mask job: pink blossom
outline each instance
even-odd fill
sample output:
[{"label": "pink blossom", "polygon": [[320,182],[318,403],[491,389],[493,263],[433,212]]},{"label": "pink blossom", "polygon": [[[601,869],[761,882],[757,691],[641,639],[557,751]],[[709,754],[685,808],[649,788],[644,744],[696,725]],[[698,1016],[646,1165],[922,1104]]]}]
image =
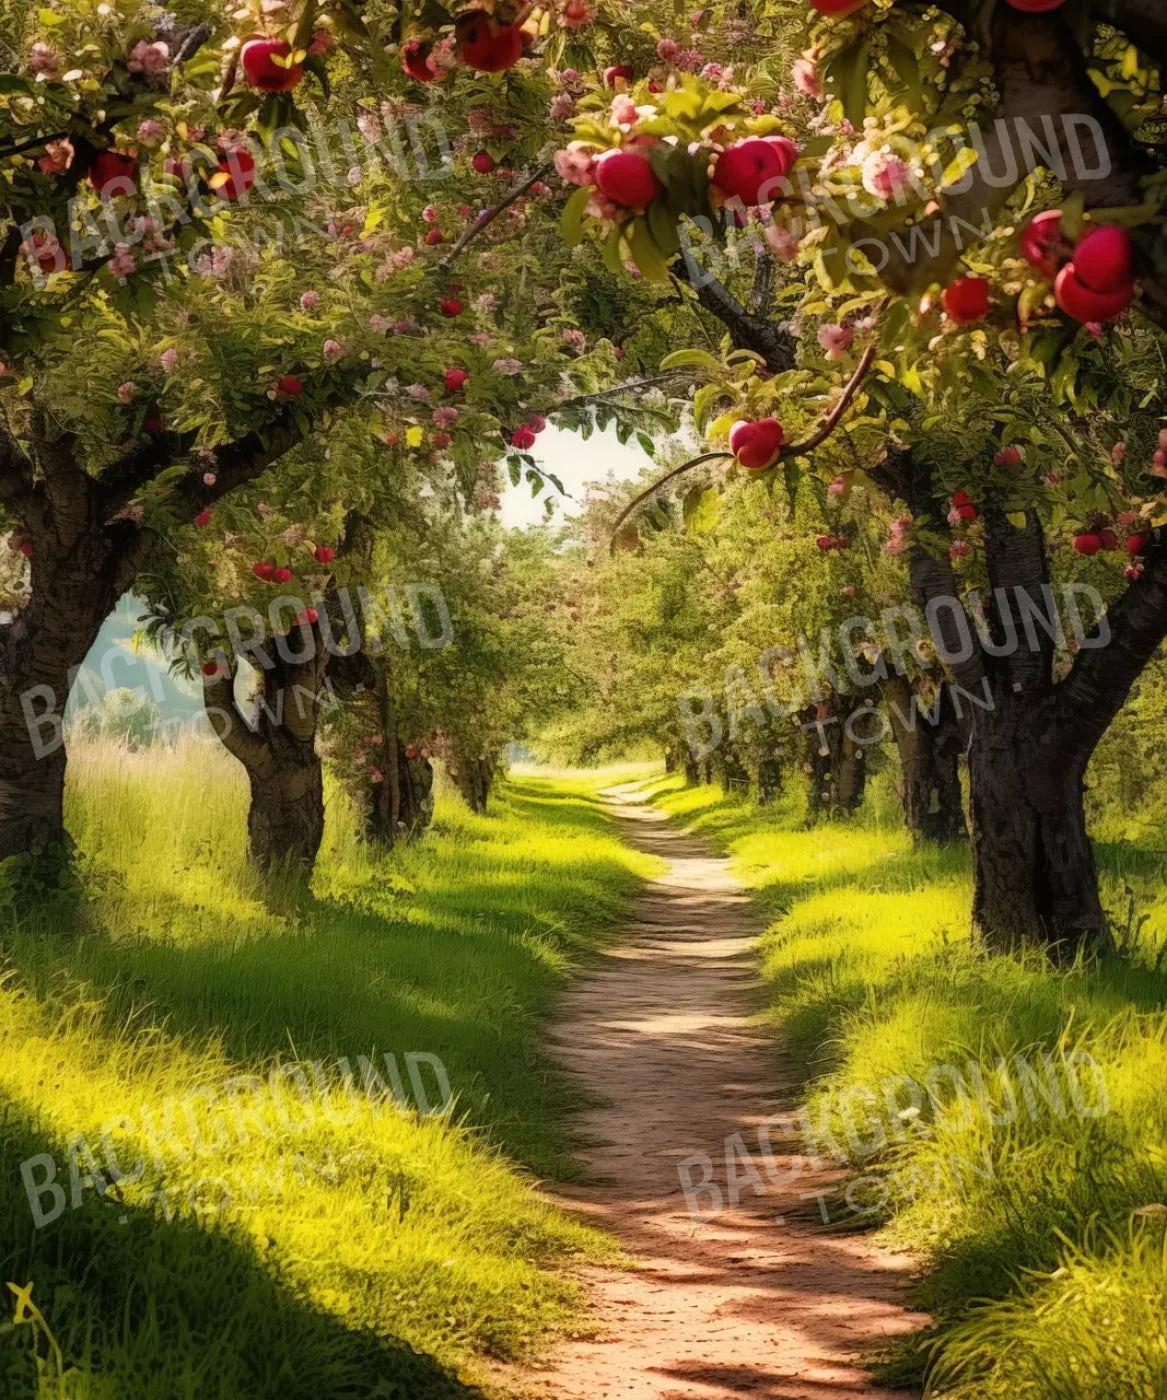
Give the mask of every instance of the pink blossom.
[{"label": "pink blossom", "polygon": [[153,74],[161,73],[170,65],[170,52],[167,44],[160,41],[151,42],[143,39],[135,45],[127,59],[127,67],[129,71]]},{"label": "pink blossom", "polygon": [[322,348],[322,353],[325,360],[336,360],[343,357],[346,353],[341,344],[334,339],[327,339]]},{"label": "pink blossom", "polygon": [[1155,453],[1152,460],[1151,474],[1158,478],[1162,479],[1167,478],[1167,453],[1160,450]]},{"label": "pink blossom", "polygon": [[106,265],[113,276],[121,280],[126,278],[138,268],[131,246],[125,243],[118,243],[115,248],[115,252]]},{"label": "pink blossom", "polygon": [[179,360],[179,352],[177,348],[172,347],[165,350],[160,354],[159,359],[160,364],[163,370],[168,373],[172,372],[176,366]]},{"label": "pink blossom", "polygon": [[426,61],[428,66],[439,78],[454,68],[458,62],[458,56],[453,40],[449,37],[440,39],[434,44],[430,54]]},{"label": "pink blossom", "polygon": [[1161,429],[1158,438],[1158,447],[1161,449],[1167,450],[1167,429]]},{"label": "pink blossom", "polygon": [[792,80],[797,90],[810,98],[819,99],[824,95],[817,66],[811,59],[801,58],[794,62],[792,69]]},{"label": "pink blossom", "polygon": [[368,325],[374,332],[379,334],[384,332],[389,324],[384,317],[377,313],[373,313],[368,318]]},{"label": "pink blossom", "polygon": [[500,357],[492,362],[492,369],[499,374],[513,375],[519,373],[522,369],[522,363],[519,359],[512,357]]},{"label": "pink blossom", "polygon": [[635,124],[638,119],[638,114],[635,102],[626,94],[617,94],[612,103],[611,112],[612,119],[617,125],[628,126]]},{"label": "pink blossom", "polygon": [[1139,523],[1141,518],[1138,512],[1128,510],[1119,513],[1116,523],[1120,528],[1127,529]]},{"label": "pink blossom", "polygon": [[555,153],[555,165],[560,176],[566,183],[581,186],[591,185],[594,181],[595,151],[578,142],[572,142],[568,147]]},{"label": "pink blossom", "polygon": [[426,401],[430,399],[431,393],[428,387],[420,383],[413,383],[406,388],[406,394],[413,399],[419,401]]},{"label": "pink blossom", "polygon": [[562,333],[562,340],[578,352],[582,352],[586,347],[586,336],[584,332],[576,328],[567,328]]},{"label": "pink blossom", "polygon": [[970,553],[971,546],[969,541],[963,539],[952,542],[949,548],[949,557],[955,560],[966,557]]},{"label": "pink blossom", "polygon": [[847,585],[841,590],[844,597],[853,597],[856,591],[855,587],[851,585]]},{"label": "pink blossom", "polygon": [[841,325],[824,325],[819,327],[817,335],[818,342],[829,360],[840,360],[853,344],[853,331],[848,327]]},{"label": "pink blossom", "polygon": [[44,43],[38,42],[32,45],[29,53],[28,64],[30,71],[37,75],[38,79],[46,79],[57,76],[63,66],[63,57]]},{"label": "pink blossom", "polygon": [[897,156],[884,151],[873,151],[864,159],[861,169],[862,185],[867,192],[883,200],[892,199],[902,190],[907,182],[909,171],[907,164]]},{"label": "pink blossom", "polygon": [[559,21],[564,28],[573,29],[584,27],[594,21],[597,13],[597,7],[588,0],[566,0],[559,11]]},{"label": "pink blossom", "polygon": [[74,159],[74,148],[70,140],[65,138],[60,140],[46,143],[44,153],[37,160],[38,167],[44,174],[59,174],[69,169]]},{"label": "pink blossom", "polygon": [[203,474],[202,479],[203,484],[209,487],[215,485],[218,477],[214,471],[208,471]]},{"label": "pink blossom", "polygon": [[847,488],[847,482],[844,476],[840,474],[835,477],[829,484],[827,488],[827,495],[832,498],[839,498],[846,494]]},{"label": "pink blossom", "polygon": [[681,51],[674,57],[675,66],[682,71],[695,72],[701,67],[704,61],[702,53],[695,49],[686,49]]},{"label": "pink blossom", "polygon": [[576,104],[575,97],[569,93],[559,93],[552,98],[549,105],[549,115],[552,120],[566,120],[574,115]]},{"label": "pink blossom", "polygon": [[356,126],[367,142],[376,142],[382,134],[380,122],[375,114],[364,112],[356,118]]},{"label": "pink blossom", "polygon": [[393,252],[391,259],[394,268],[400,270],[410,265],[414,259],[415,255],[415,250],[412,245],[407,245]]},{"label": "pink blossom", "polygon": [[780,226],[771,223],[766,225],[763,232],[763,236],[767,244],[776,257],[783,262],[791,262],[797,256],[799,248],[799,239],[788,230]]},{"label": "pink blossom", "polygon": [[136,391],[136,385],[131,381],[126,381],[119,385],[117,392],[118,399],[123,403],[128,403],[133,397]]},{"label": "pink blossom", "polygon": [[1125,442],[1118,442],[1112,448],[1111,453],[1112,461],[1116,464],[1122,463],[1125,459],[1127,450]]},{"label": "pink blossom", "polygon": [[626,357],[626,352],[622,346],[614,346],[612,349],[612,353],[614,358],[621,360]]},{"label": "pink blossom", "polygon": [[301,295],[299,303],[301,308],[306,311],[314,309],[319,303],[320,298],[318,292],[314,290],[308,290]]},{"label": "pink blossom", "polygon": [[319,29],[314,32],[307,50],[309,56],[316,57],[328,50],[334,42],[333,36],[327,30]]},{"label": "pink blossom", "polygon": [[433,205],[426,205],[422,211],[422,218],[426,223],[433,224],[437,222],[438,218],[438,213]]},{"label": "pink blossom", "polygon": [[680,46],[673,38],[662,38],[657,45],[657,54],[664,62],[672,62],[680,52]]},{"label": "pink blossom", "polygon": [[531,197],[543,197],[551,194],[551,187],[542,181],[538,181],[530,186],[529,193]]},{"label": "pink blossom", "polygon": [[162,138],[165,132],[163,124],[155,118],[147,118],[139,123],[136,134],[139,141],[147,145],[157,144]]},{"label": "pink blossom", "polygon": [[480,346],[488,344],[491,338],[490,334],[485,332],[477,332],[469,337],[470,343]]},{"label": "pink blossom", "polygon": [[457,407],[449,406],[441,406],[434,409],[432,417],[435,427],[444,428],[452,426],[459,416],[459,411]]}]

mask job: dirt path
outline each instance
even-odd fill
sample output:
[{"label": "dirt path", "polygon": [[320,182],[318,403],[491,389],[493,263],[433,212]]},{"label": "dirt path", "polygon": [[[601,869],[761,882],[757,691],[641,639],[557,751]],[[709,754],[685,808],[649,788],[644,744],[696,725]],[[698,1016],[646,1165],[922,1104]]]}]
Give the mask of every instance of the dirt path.
[{"label": "dirt path", "polygon": [[[725,1138],[739,1132],[762,1172],[756,1127],[769,1115],[795,1107],[795,1094],[782,1083],[782,1059],[772,1040],[750,1028],[755,940],[764,922],[724,859],[668,824],[627,787],[607,792],[629,842],[669,861],[668,871],[644,892],[631,933],[567,996],[554,1041],[557,1055],[605,1104],[586,1113],[581,1126],[591,1146],[581,1156],[595,1185],[562,1189],[556,1197],[618,1236],[636,1263],[636,1270],[587,1269],[601,1335],[563,1345],[546,1366],[522,1378],[529,1395],[560,1400],[727,1400],[745,1395],[773,1400],[826,1400],[903,1395],[871,1385],[858,1357],[923,1320],[904,1311],[899,1292],[909,1260],[876,1250],[864,1236],[824,1228],[820,1203],[808,1194],[830,1190],[840,1179],[832,1171],[807,1172],[784,1189],[767,1180],[764,1196],[744,1184],[740,1204],[698,1221],[688,1212],[677,1163],[699,1152],[713,1160],[713,1182],[726,1194]],[[784,1172],[799,1144],[774,1131],[774,1169]]]}]

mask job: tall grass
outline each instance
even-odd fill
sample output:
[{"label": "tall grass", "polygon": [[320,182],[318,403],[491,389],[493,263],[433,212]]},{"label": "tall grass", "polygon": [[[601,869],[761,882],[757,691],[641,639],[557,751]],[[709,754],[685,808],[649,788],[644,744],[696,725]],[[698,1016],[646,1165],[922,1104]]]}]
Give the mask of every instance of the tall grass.
[{"label": "tall grass", "polygon": [[[790,812],[762,812],[709,788],[684,790],[670,779],[651,785],[659,804],[724,846],[774,918],[761,947],[770,1013],[805,1076],[808,1117],[855,1170],[850,1208],[840,1199],[831,1214],[854,1225],[880,1220],[893,1240],[917,1249],[928,1267],[918,1291],[935,1324],[885,1365],[883,1379],[926,1382],[928,1394],[955,1400],[1160,1400],[1167,1395],[1167,1266],[1164,1239],[1167,1192],[1167,980],[1161,968],[1166,897],[1162,852],[1105,840],[1098,843],[1105,901],[1124,929],[1125,955],[1057,971],[1039,957],[988,957],[969,941],[970,873],[967,851],[913,849],[902,829],[869,820],[799,828]],[[853,1133],[855,1103],[869,1105],[865,1134]],[[965,1086],[984,1084],[984,1095],[968,1093],[941,1066],[953,1066]],[[922,1089],[916,1109],[904,1080]]]},{"label": "tall grass", "polygon": [[[244,861],[245,784],[233,761],[201,747],[136,755],[100,744],[71,755],[68,823],[81,849],[87,891],[80,928],[25,925],[0,932],[0,1136],[8,1163],[0,1203],[0,1279],[32,1294],[9,1296],[15,1327],[0,1332],[0,1396],[126,1400],[468,1396],[482,1357],[521,1355],[576,1312],[575,1291],[550,1264],[608,1253],[607,1241],[542,1202],[531,1177],[567,1173],[572,1089],[540,1051],[540,1027],[568,973],[603,941],[651,862],[623,847],[588,792],[595,782],[525,779],[507,785],[484,819],[444,792],[428,839],[385,858],[361,845],[341,795],[330,793],[327,843],[311,898],[274,910]],[[37,1230],[18,1164],[33,1157],[36,1187],[55,1167],[66,1208]],[[410,1051],[439,1059],[456,1099],[449,1111],[427,1116],[440,1084],[433,1060],[418,1062],[420,1101],[405,1070]],[[318,1065],[280,1093],[267,1075],[292,1061]],[[49,1188],[36,1201],[48,1214],[56,1199]],[[398,1098],[384,1055],[400,1070]]]}]

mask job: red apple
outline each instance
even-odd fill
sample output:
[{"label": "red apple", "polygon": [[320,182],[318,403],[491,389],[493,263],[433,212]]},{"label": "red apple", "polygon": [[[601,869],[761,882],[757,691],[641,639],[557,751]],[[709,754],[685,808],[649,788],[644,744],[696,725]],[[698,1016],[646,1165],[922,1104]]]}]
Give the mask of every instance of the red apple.
[{"label": "red apple", "polygon": [[435,227],[427,231],[424,241],[428,246],[435,246],[443,241],[444,236],[441,230]]},{"label": "red apple", "polygon": [[404,754],[407,760],[415,760],[418,756],[418,748],[413,744],[405,745]]},{"label": "red apple", "polygon": [[474,155],[471,162],[473,169],[477,172],[484,175],[491,173],[495,169],[496,163],[488,151],[481,150]]},{"label": "red apple", "polygon": [[[90,169],[88,178],[101,197],[130,193],[134,187],[137,162],[134,156],[107,149],[97,154]],[[113,187],[117,181],[117,189]]]},{"label": "red apple", "polygon": [[237,200],[253,186],[257,177],[255,158],[246,150],[236,150],[219,162],[216,173],[211,178],[211,185],[220,198],[229,201]]},{"label": "red apple", "polygon": [[402,69],[411,77],[418,81],[426,83],[435,81],[439,74],[428,66],[427,60],[432,50],[432,44],[416,39],[410,39],[401,46]]},{"label": "red apple", "polygon": [[521,426],[513,431],[510,442],[512,446],[521,450],[527,450],[535,444],[536,435],[530,427]]},{"label": "red apple", "polygon": [[[287,62],[293,52],[291,44],[285,39],[256,36],[245,41],[240,51],[240,61],[247,80],[254,87],[266,92],[279,93],[290,91],[303,79],[304,71],[302,64]],[[275,62],[276,58],[285,62]]]},{"label": "red apple", "polygon": [[994,455],[994,464],[998,466],[1016,467],[1021,464],[1023,458],[1020,448],[1015,445],[1010,445]]},{"label": "red apple", "polygon": [[1125,550],[1132,556],[1142,556],[1146,551],[1151,538],[1148,534],[1129,535],[1125,541]]},{"label": "red apple", "polygon": [[331,563],[335,559],[336,555],[335,549],[329,546],[321,545],[314,550],[314,557],[317,562],[323,564]]},{"label": "red apple", "polygon": [[943,291],[942,300],[944,309],[950,319],[961,325],[979,320],[988,313],[990,301],[989,284],[986,279],[971,276],[956,279]]},{"label": "red apple", "polygon": [[1134,278],[1132,240],[1127,230],[1114,226],[1106,226],[1094,230],[1083,237],[1074,248],[1072,262],[1077,279],[1094,293],[1112,293],[1130,284]]},{"label": "red apple", "polygon": [[1102,548],[1108,551],[1112,551],[1118,548],[1118,542],[1116,534],[1112,529],[1105,528],[1098,531],[1098,535]]},{"label": "red apple", "polygon": [[818,536],[815,542],[818,549],[824,552],[830,550],[833,546],[834,542],[831,537],[823,536]]},{"label": "red apple", "polygon": [[457,392],[463,388],[470,378],[469,372],[461,368],[449,368],[445,371],[444,380],[446,390],[451,393]]},{"label": "red apple", "polygon": [[600,155],[595,165],[595,176],[597,187],[602,195],[621,207],[639,209],[646,207],[661,192],[661,186],[646,158],[632,150],[613,150]]},{"label": "red apple", "polygon": [[211,510],[207,508],[197,514],[194,518],[194,524],[199,528],[205,528],[210,524],[211,518]]},{"label": "red apple", "polygon": [[462,313],[463,309],[463,304],[458,298],[446,298],[440,304],[440,308],[442,315],[448,318],[456,317]]},{"label": "red apple", "polygon": [[268,561],[258,561],[252,565],[252,573],[259,579],[265,581],[271,580],[275,571],[275,565]]},{"label": "red apple", "polygon": [[615,87],[619,80],[631,81],[634,75],[631,69],[624,65],[614,65],[604,69],[604,84],[609,87]]},{"label": "red apple", "polygon": [[21,540],[16,546],[19,553],[26,558],[31,558],[33,554],[33,547],[32,543],[26,540]]},{"label": "red apple", "polygon": [[812,8],[822,15],[834,18],[844,18],[860,9],[868,0],[810,0]]},{"label": "red apple", "polygon": [[958,491],[951,498],[951,504],[963,521],[970,522],[977,520],[977,509],[969,496],[964,491]]},{"label": "red apple", "polygon": [[1061,221],[1062,215],[1060,210],[1048,210],[1037,215],[1025,225],[1020,234],[1020,248],[1025,259],[1047,279],[1052,280],[1056,275],[1060,261],[1059,254],[1064,242],[1061,231]]},{"label": "red apple", "polygon": [[453,440],[451,434],[443,431],[434,433],[432,441],[435,448],[443,449],[449,446]]},{"label": "red apple", "polygon": [[718,158],[713,173],[713,181],[728,198],[737,198],[748,207],[771,203],[779,192],[779,183],[793,165],[789,149],[794,145],[783,138],[747,138],[726,148]]},{"label": "red apple", "polygon": [[210,678],[217,677],[220,673],[221,669],[219,661],[209,661],[202,663],[201,669],[203,674]]},{"label": "red apple", "polygon": [[282,566],[273,570],[271,577],[273,582],[283,584],[291,581],[293,577],[293,571],[285,566]]},{"label": "red apple", "polygon": [[285,375],[277,382],[276,389],[282,395],[288,397],[296,397],[302,394],[304,386],[301,380],[296,375]]},{"label": "red apple", "polygon": [[1095,533],[1084,533],[1074,537],[1072,544],[1074,549],[1081,555],[1092,556],[1098,553],[1102,547],[1102,541],[1099,535]]},{"label": "red apple", "polygon": [[318,619],[318,613],[315,608],[309,607],[302,610],[297,616],[297,621],[302,626],[310,626],[315,624]]},{"label": "red apple", "polygon": [[1084,323],[1091,321],[1103,322],[1117,318],[1129,305],[1135,293],[1132,282],[1105,293],[1093,291],[1078,278],[1074,264],[1070,263],[1061,269],[1055,281],[1055,298],[1060,309],[1074,319]]},{"label": "red apple", "polygon": [[742,421],[735,424],[729,435],[729,449],[741,465],[750,470],[763,470],[771,466],[777,459],[784,440],[784,431],[779,421],[771,416],[757,421]]},{"label": "red apple", "polygon": [[[47,274],[58,270],[57,266],[59,254],[63,252],[57,239],[43,232],[37,232],[24,244],[26,255],[30,261],[35,260],[41,272]],[[61,264],[67,267],[67,261]]]},{"label": "red apple", "polygon": [[455,33],[460,58],[466,66],[481,72],[496,73],[511,68],[523,55],[523,42],[521,28],[517,24],[499,25],[491,15],[479,10],[474,10],[464,14],[455,23]]},{"label": "red apple", "polygon": [[1066,0],[1006,0],[1006,3],[1019,12],[1033,14],[1043,14],[1051,12],[1059,8]]}]

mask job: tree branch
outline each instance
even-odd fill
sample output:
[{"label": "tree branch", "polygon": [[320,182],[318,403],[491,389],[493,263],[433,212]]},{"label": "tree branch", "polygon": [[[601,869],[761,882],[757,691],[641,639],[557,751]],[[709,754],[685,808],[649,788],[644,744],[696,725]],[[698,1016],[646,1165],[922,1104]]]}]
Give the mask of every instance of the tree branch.
[{"label": "tree branch", "polygon": [[1123,705],[1135,681],[1167,636],[1167,540],[1162,529],[1155,530],[1146,555],[1143,575],[1131,583],[1119,599],[1107,609],[1103,619],[1111,637],[1105,646],[1082,647],[1069,677],[1054,689],[1054,742],[1083,755],[1091,753]]},{"label": "tree branch", "polygon": [[719,280],[707,273],[686,255],[675,264],[672,270],[678,281],[690,286],[700,304],[724,325],[735,348],[752,351],[761,356],[770,372],[777,373],[791,369],[795,364],[796,340],[785,327],[767,317],[749,312]]},{"label": "tree branch", "polygon": [[534,185],[550,174],[552,167],[550,163],[543,163],[535,168],[524,180],[495,205],[485,211],[464,231],[438,265],[443,268],[448,268],[471,241],[480,234]]}]

